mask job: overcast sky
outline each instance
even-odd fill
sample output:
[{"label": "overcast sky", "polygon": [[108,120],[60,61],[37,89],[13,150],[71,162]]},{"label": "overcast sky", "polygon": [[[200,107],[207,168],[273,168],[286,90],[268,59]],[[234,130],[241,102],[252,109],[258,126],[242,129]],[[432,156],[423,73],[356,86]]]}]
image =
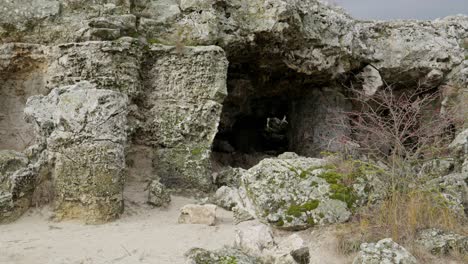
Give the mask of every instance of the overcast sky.
[{"label": "overcast sky", "polygon": [[434,19],[456,14],[463,14],[468,15],[468,0],[328,0],[345,8],[353,17],[361,19],[380,19],[384,20],[393,19]]}]

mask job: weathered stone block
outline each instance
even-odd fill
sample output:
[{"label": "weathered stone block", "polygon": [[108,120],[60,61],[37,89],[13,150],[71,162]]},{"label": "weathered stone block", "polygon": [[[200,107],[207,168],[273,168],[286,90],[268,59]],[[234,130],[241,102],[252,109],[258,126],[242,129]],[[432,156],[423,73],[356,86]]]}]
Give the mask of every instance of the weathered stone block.
[{"label": "weathered stone block", "polygon": [[209,189],[212,183],[210,155],[212,143],[216,134],[222,108],[221,104],[226,95],[227,61],[224,52],[221,48],[213,46],[203,47],[184,47],[179,50],[175,47],[156,45],[149,50],[149,57],[145,63],[143,73],[145,77],[144,88],[146,94],[139,110],[144,116],[144,121],[139,127],[137,138],[147,144],[155,147],[154,168],[162,183],[169,186],[179,187]]},{"label": "weathered stone block", "polygon": [[55,189],[56,215],[58,219],[77,218],[82,219],[88,223],[101,223],[115,218],[123,211],[123,189],[125,162],[126,126],[127,106],[127,96],[118,92],[100,89],[88,82],[82,82],[75,85],[55,89],[47,96],[36,96],[29,99],[25,111],[29,119],[35,122],[38,133],[46,144],[49,155],[49,162],[53,164],[52,173]]},{"label": "weathered stone block", "polygon": [[51,52],[51,62],[48,68],[48,87],[53,88],[66,85],[71,85],[81,81],[88,81],[97,85],[97,88],[118,91],[128,95],[131,97],[135,96],[141,91],[140,76],[140,62],[142,51],[142,47],[137,44],[134,39],[124,39],[117,41],[111,41],[72,43],[59,45],[54,47]]}]

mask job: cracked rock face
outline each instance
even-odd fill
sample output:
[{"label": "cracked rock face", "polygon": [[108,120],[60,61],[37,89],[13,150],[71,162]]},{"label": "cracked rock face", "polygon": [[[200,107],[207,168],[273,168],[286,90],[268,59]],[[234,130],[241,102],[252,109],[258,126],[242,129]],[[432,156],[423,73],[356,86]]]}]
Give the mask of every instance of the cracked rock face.
[{"label": "cracked rock face", "polygon": [[30,205],[31,201],[31,195],[34,189],[36,178],[34,173],[28,166],[29,160],[24,154],[15,151],[1,150],[0,153],[0,224],[14,221],[26,211]]},{"label": "cracked rock face", "polygon": [[468,237],[450,232],[445,232],[441,230],[437,229],[428,229],[420,232],[418,236],[417,243],[425,249],[435,255],[445,255],[451,253],[458,253],[462,255],[468,255]]},{"label": "cracked rock face", "polygon": [[52,177],[55,188],[55,211],[57,219],[79,218],[88,223],[101,223],[115,218],[123,211],[123,188],[125,163],[126,125],[127,108],[128,100],[126,95],[109,90],[99,89],[87,82],[81,82],[77,84],[54,89],[48,96],[34,96],[29,99],[25,111],[28,118],[36,124],[36,129],[44,142],[49,155],[49,162],[53,164]]},{"label": "cracked rock face", "polygon": [[321,159],[307,158],[297,156],[292,158],[285,158],[280,157],[262,160],[259,164],[248,170],[242,179],[249,200],[252,204],[258,218],[279,228],[296,230],[303,229],[319,224],[339,223],[348,220],[351,214],[346,202],[339,198],[347,194],[337,192],[346,192],[343,187],[337,182],[332,183],[328,177],[332,175],[327,172],[326,166],[327,162]]}]

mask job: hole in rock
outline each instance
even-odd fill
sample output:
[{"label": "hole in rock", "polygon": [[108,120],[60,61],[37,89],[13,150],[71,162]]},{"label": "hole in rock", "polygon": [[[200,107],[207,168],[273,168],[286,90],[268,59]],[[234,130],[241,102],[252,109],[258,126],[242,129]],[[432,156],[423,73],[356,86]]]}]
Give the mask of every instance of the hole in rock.
[{"label": "hole in rock", "polygon": [[338,112],[346,103],[344,97],[337,88],[327,89],[327,79],[298,73],[283,66],[275,67],[263,67],[257,64],[249,63],[231,63],[228,70],[228,79],[227,83],[228,95],[224,102],[218,132],[213,143],[212,152],[213,167],[215,171],[225,166],[250,168],[266,157],[274,157],[289,150],[305,156],[318,156],[321,150],[326,148],[323,138],[336,136],[337,132],[327,128],[326,123],[333,112]]}]

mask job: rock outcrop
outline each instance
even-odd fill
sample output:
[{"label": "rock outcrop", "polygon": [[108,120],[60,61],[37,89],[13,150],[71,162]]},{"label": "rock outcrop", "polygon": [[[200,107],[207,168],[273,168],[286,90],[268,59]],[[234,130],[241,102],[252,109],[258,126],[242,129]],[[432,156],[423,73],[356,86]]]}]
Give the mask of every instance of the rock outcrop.
[{"label": "rock outcrop", "polygon": [[88,82],[80,82],[75,85],[56,88],[47,96],[34,96],[28,100],[25,112],[28,119],[35,124],[36,130],[49,155],[48,162],[53,165],[52,176],[55,188],[56,217],[60,219],[67,218],[77,218],[82,219],[88,223],[98,223],[117,218],[123,210],[123,190],[125,162],[125,145],[127,141],[126,125],[128,99],[126,95],[111,90],[98,89]]}]

